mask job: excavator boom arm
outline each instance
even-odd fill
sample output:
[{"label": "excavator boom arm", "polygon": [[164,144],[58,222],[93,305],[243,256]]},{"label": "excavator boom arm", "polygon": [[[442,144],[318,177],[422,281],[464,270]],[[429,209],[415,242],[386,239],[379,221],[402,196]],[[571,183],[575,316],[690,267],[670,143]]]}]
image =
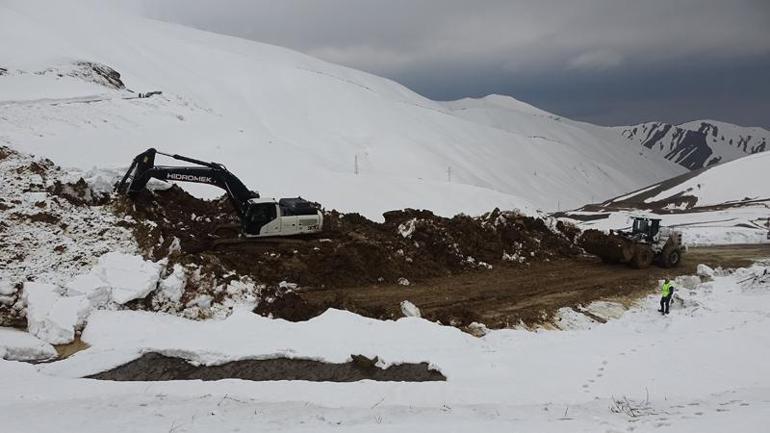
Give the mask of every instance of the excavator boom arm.
[{"label": "excavator boom arm", "polygon": [[[131,166],[116,187],[117,191],[132,196],[144,189],[150,179],[154,178],[164,181],[177,181],[207,184],[218,187],[226,191],[230,200],[240,216],[244,215],[247,201],[252,198],[259,197],[259,195],[250,190],[234,175],[226,169],[223,165],[215,163],[209,163],[178,155],[171,155],[159,152],[154,149],[149,149],[134,158]],[[198,165],[196,166],[155,166],[155,157],[157,153],[179,160]]]}]

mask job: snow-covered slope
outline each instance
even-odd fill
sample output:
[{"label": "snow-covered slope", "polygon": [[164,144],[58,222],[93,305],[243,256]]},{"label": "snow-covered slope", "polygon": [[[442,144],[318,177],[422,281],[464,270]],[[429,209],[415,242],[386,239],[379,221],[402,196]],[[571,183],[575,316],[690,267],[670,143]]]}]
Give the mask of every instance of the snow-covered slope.
[{"label": "snow-covered slope", "polygon": [[[480,99],[468,98],[442,103],[456,116],[516,134],[527,136],[533,141],[556,152],[562,146],[567,146],[580,154],[582,159],[597,161],[623,171],[625,176],[637,179],[653,177],[661,180],[685,172],[683,168],[666,160],[655,152],[644,152],[635,147],[626,145],[625,141],[611,129],[572,120],[542,110],[508,96],[490,95]],[[599,193],[590,193],[592,199],[598,197]]]},{"label": "snow-covered slope", "polygon": [[767,234],[770,229],[770,152],[762,152],[722,164],[694,171],[638,190],[599,204],[588,205],[576,211],[566,213],[567,217],[577,220],[583,228],[618,229],[629,226],[629,216],[641,214],[653,214],[662,219],[664,225],[678,227],[684,232],[686,240],[691,244],[738,243],[768,242]]},{"label": "snow-covered slope", "polygon": [[[580,144],[581,149],[591,149],[587,152],[608,152],[607,158],[611,158],[611,152],[625,153],[629,150],[637,152],[641,158],[659,162],[664,158],[686,169],[693,170],[734,160],[741,157],[767,150],[767,143],[770,138],[770,131],[756,127],[746,127],[710,120],[688,122],[677,126],[660,122],[650,122],[632,126],[608,128],[571,120],[541,110],[509,97],[493,95],[479,99],[468,98],[444,104],[458,116],[494,127],[529,136],[534,139],[552,140]],[[637,160],[625,167],[632,173],[651,169],[645,164],[639,165]],[[615,161],[620,164],[626,161]]]},{"label": "snow-covered slope", "polygon": [[[269,196],[301,194],[334,208],[357,211],[377,219],[384,210],[406,207],[429,208],[441,214],[478,213],[494,207],[565,208],[612,196],[679,173],[682,169],[666,161],[639,157],[639,152],[598,140],[583,131],[551,121],[527,124],[527,129],[513,131],[460,115],[452,106],[428,100],[394,82],[276,47],[139,18],[104,14],[51,2],[9,0],[0,5],[0,39],[15,42],[0,45],[0,112],[0,143],[54,159],[58,164],[82,168],[127,166],[133,156],[148,146],[224,163],[250,186]],[[118,72],[125,88],[115,87],[82,71],[83,61],[108,66]],[[160,90],[164,94],[144,99],[136,98],[138,92]],[[531,106],[519,109],[547,117]]]},{"label": "snow-covered slope", "polygon": [[642,202],[653,209],[689,209],[720,206],[734,206],[753,202],[770,201],[770,153],[763,152],[726,163],[687,174],[650,186],[638,191],[616,198],[605,203],[606,206],[642,205]]},{"label": "snow-covered slope", "polygon": [[[766,265],[731,272],[703,269],[714,277],[678,279],[669,317],[655,312],[660,298],[651,294],[619,319],[569,331],[498,330],[479,338],[422,319],[406,318],[394,322],[368,319],[333,309],[310,321],[297,323],[266,319],[241,311],[222,321],[192,322],[155,313],[100,311],[89,324],[82,337],[91,347],[65,360],[39,366],[0,360],[0,413],[14,414],[3,419],[4,432],[188,431],[193,432],[231,431],[334,432],[344,429],[353,431],[401,432],[406,431],[654,432],[711,433],[730,431],[764,432],[770,417],[770,339],[768,335],[770,291]],[[447,382],[378,382],[367,380],[353,383],[231,380],[209,381],[112,382],[79,377],[123,364],[147,352],[157,352],[211,365],[242,359],[296,358],[345,363],[353,353],[378,358],[384,363],[427,361],[447,377]]]},{"label": "snow-covered slope", "polygon": [[677,126],[666,123],[652,122],[626,127],[616,128],[626,139],[645,148],[660,152],[666,158],[692,170],[730,161],[745,156],[767,150],[770,131],[756,127],[743,127],[732,124],[710,120],[687,122]]}]

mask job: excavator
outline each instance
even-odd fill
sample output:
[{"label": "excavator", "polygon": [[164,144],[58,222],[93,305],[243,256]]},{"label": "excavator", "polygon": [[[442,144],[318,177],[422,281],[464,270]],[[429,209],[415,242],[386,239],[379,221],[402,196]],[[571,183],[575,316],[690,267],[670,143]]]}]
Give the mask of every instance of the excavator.
[{"label": "excavator", "polygon": [[[298,237],[320,233],[323,228],[323,217],[320,204],[306,200],[300,197],[276,199],[261,198],[258,193],[249,189],[232,173],[222,164],[214,162],[207,162],[180,155],[161,152],[151,148],[135,156],[130,167],[116,187],[116,192],[133,197],[145,188],[150,179],[157,179],[163,181],[177,181],[198,183],[216,186],[225,191],[240,220],[237,230],[242,239],[259,240],[266,238]],[[161,155],[194,165],[188,166],[164,166],[155,164],[156,155]]]}]

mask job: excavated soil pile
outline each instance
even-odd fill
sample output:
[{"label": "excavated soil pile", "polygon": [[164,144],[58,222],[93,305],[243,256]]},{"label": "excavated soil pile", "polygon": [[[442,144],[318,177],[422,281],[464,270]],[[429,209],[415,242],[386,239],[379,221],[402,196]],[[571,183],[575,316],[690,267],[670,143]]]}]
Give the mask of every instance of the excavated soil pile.
[{"label": "excavated soil pile", "polygon": [[[428,211],[406,210],[385,213],[385,223],[373,222],[357,214],[343,214],[333,211],[324,214],[324,233],[313,238],[282,243],[253,243],[213,247],[217,227],[237,222],[231,204],[225,199],[206,201],[195,198],[175,186],[170,189],[152,192],[144,191],[135,199],[119,198],[116,207],[118,212],[130,215],[136,222],[132,227],[145,253],[156,260],[166,257],[184,265],[193,265],[221,280],[235,274],[252,278],[255,282],[277,288],[273,296],[264,296],[267,301],[260,304],[258,312],[295,320],[303,320],[314,316],[329,307],[345,307],[343,298],[317,305],[309,305],[294,293],[279,289],[283,281],[304,288],[338,288],[384,283],[408,284],[422,279],[468,272],[483,272],[496,265],[519,266],[577,255],[581,251],[573,244],[578,230],[558,222],[551,227],[544,220],[497,210],[476,218],[460,215],[450,218],[439,217]],[[363,311],[367,315],[380,317],[380,311]]]},{"label": "excavated soil pile", "polygon": [[398,364],[384,369],[376,366],[377,358],[370,359],[360,355],[353,355],[350,362],[338,364],[308,360],[281,358],[275,359],[235,361],[215,366],[204,366],[194,365],[181,358],[169,357],[156,353],[148,353],[135,360],[110,370],[87,377],[101,380],[124,381],[212,380],[235,379],[258,381],[291,380],[301,380],[323,382],[351,382],[363,380],[412,382],[445,381],[446,377],[438,371],[430,369],[428,363]]}]

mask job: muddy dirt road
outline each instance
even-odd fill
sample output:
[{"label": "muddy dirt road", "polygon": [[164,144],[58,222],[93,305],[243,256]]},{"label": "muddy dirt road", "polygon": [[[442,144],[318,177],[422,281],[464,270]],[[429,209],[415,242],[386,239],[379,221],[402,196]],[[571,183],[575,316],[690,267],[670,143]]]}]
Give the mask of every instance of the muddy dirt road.
[{"label": "muddy dirt road", "polygon": [[501,265],[489,270],[424,280],[405,286],[388,284],[338,289],[315,289],[301,292],[300,296],[310,304],[332,304],[369,316],[400,317],[400,301],[409,300],[420,308],[424,317],[444,322],[453,321],[460,327],[475,321],[483,323],[490,328],[502,328],[518,324],[520,320],[529,325],[546,322],[555,311],[563,307],[571,307],[597,300],[613,300],[623,302],[632,302],[641,296],[657,289],[657,281],[662,278],[695,273],[697,264],[702,263],[712,266],[734,267],[745,266],[757,259],[770,258],[770,245],[739,245],[720,247],[692,248],[685,257],[680,267],[673,269],[664,269],[654,266],[644,270],[631,269],[623,265],[605,265],[597,258],[587,257],[557,260],[532,264],[526,268]]}]

